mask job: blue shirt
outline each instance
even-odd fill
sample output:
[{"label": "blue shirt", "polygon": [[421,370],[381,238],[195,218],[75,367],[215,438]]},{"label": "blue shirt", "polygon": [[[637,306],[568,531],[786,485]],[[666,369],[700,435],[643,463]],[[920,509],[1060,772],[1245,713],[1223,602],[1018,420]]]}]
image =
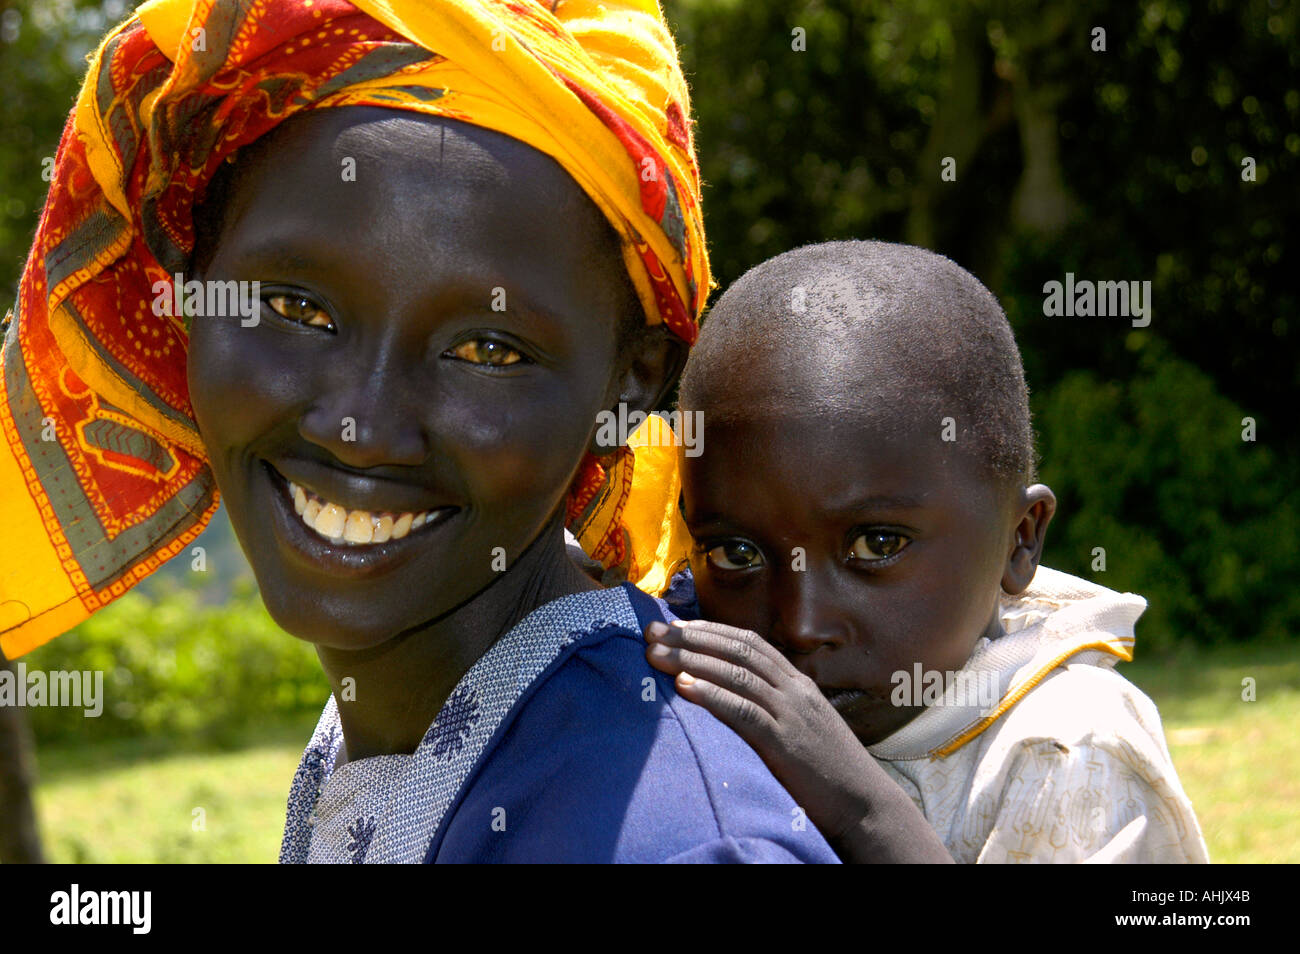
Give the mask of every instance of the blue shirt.
[{"label": "blue shirt", "polygon": [[[838,862],[838,858],[749,746],[707,711],[676,696],[672,680],[647,664],[642,629],[649,621],[675,619],[668,605],[627,585],[563,598],[532,613],[533,633],[512,650],[509,633],[465,676],[414,755],[381,758],[411,760],[385,770],[402,776],[380,817],[346,808],[338,818],[366,836],[346,843],[355,861],[422,860],[429,862]],[[303,822],[325,784],[338,746],[337,713],[331,699],[295,780],[281,861],[304,861],[313,835]],[[569,626],[533,674],[518,679],[518,694],[506,699],[483,674],[496,679],[503,666],[519,668],[520,646],[530,651]]]}]

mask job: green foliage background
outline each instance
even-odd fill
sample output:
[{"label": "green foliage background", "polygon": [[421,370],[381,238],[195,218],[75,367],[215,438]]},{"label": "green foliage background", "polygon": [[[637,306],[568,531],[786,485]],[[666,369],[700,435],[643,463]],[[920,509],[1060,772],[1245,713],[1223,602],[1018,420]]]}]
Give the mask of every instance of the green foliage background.
[{"label": "green foliage background", "polygon": [[[1025,354],[1045,480],[1062,505],[1048,538],[1047,564],[1146,596],[1151,607],[1139,626],[1139,653],[1170,652],[1183,645],[1289,639],[1300,621],[1297,419],[1295,224],[1300,218],[1296,6],[1275,0],[1103,0],[1085,5],[1032,2],[669,0],[665,4],[692,85],[711,251],[721,287],[766,258],[805,243],[851,237],[909,241],[942,251],[977,274],[1003,301]],[[218,589],[186,589],[199,575],[176,569],[31,656],[30,663],[48,669],[103,669],[110,705],[98,722],[104,736],[163,733],[222,741],[264,717],[317,711],[329,692],[310,648],[280,631],[267,617],[239,559],[217,559]],[[41,160],[53,155],[90,49],[128,5],[77,0],[0,3],[0,288],[15,288],[47,188]],[[1042,285],[1069,272],[1094,280],[1151,280],[1154,304],[1151,327],[1136,330],[1122,319],[1044,319]],[[50,708],[30,713],[38,739],[72,739],[85,730],[80,712]],[[940,180],[940,161],[955,158],[957,181]],[[1090,49],[1094,28],[1106,29],[1106,51]],[[1256,162],[1256,182],[1241,181],[1246,156]],[[1241,439],[1246,417],[1256,422],[1257,440]],[[1105,549],[1105,572],[1093,571],[1097,547]],[[791,49],[796,29],[803,31],[804,51]]]},{"label": "green foliage background", "polygon": [[[202,589],[183,587],[168,579],[165,585],[131,592],[72,631],[34,651],[23,661],[47,671],[103,671],[105,706],[90,730],[96,740],[139,737],[169,738],[193,746],[236,746],[262,723],[319,713],[331,690],[312,647],[279,629],[266,613],[251,579],[244,577],[220,601],[204,603]],[[29,709],[33,731],[43,744],[84,742],[89,725],[82,708],[50,707]]]}]

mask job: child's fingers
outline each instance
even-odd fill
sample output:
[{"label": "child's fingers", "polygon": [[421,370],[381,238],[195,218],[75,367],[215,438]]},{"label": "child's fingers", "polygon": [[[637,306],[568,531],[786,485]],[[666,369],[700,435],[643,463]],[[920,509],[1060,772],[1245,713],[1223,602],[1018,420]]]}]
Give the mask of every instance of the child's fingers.
[{"label": "child's fingers", "polygon": [[658,659],[671,660],[679,671],[697,679],[703,679],[740,697],[750,700],[770,712],[776,711],[775,699],[779,691],[756,673],[742,665],[729,662],[712,655],[697,653],[681,648],[655,644],[648,649],[647,658],[653,662]]},{"label": "child's fingers", "polygon": [[692,622],[685,625],[664,626],[653,623],[646,627],[645,635],[649,644],[684,650],[704,656],[712,656],[751,671],[773,686],[779,685],[783,676],[788,676],[784,669],[776,664],[763,640],[752,632],[724,626],[721,633]]},{"label": "child's fingers", "polygon": [[758,747],[770,741],[775,736],[776,722],[770,713],[757,703],[716,684],[683,671],[677,678],[676,687],[679,695],[703,707],[738,734],[752,746]]},{"label": "child's fingers", "polygon": [[761,636],[752,631],[708,620],[680,621],[680,626],[686,630],[711,634],[717,638],[743,643],[750,653],[769,661],[772,675],[779,673],[788,676],[798,672],[780,651]]},{"label": "child's fingers", "polygon": [[672,653],[656,652],[659,644],[651,643],[647,646],[646,653],[647,661],[655,668],[671,676],[675,676],[685,669],[678,654]]}]

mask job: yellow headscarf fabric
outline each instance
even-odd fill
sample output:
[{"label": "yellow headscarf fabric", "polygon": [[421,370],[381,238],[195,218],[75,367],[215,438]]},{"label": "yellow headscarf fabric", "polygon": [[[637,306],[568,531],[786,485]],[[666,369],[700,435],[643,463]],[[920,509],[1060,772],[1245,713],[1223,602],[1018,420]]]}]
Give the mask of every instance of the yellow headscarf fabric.
[{"label": "yellow headscarf fabric", "polygon": [[[710,283],[687,91],[673,40],[655,0],[152,0],[107,36],[95,55],[58,149],[51,188],[0,350],[0,650],[11,659],[63,632],[134,585],[195,538],[216,510],[218,495],[193,418],[184,376],[189,334],[183,318],[153,313],[154,283],[185,271],[193,244],[191,212],[219,163],[299,110],[352,105],[382,106],[459,119],[513,136],[555,159],[591,197],[622,238],[624,262],[650,322],[692,343]],[[567,522],[587,551],[619,577],[657,585],[673,529],[675,469],[636,466],[634,446],[600,459],[588,458],[570,494]],[[652,484],[654,504],[627,511],[631,490]]]}]

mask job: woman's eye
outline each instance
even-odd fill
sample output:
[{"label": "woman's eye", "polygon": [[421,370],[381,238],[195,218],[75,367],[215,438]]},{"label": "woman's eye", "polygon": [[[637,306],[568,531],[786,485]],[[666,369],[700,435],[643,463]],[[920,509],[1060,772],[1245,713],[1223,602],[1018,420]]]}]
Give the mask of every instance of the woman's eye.
[{"label": "woman's eye", "polygon": [[515,349],[499,341],[488,339],[474,339],[462,343],[449,350],[448,354],[462,360],[477,364],[499,367],[514,364],[523,360],[523,355]]},{"label": "woman's eye", "polygon": [[743,541],[732,541],[712,548],[707,552],[707,558],[715,567],[726,570],[741,570],[763,565],[763,559],[757,547],[750,543]]},{"label": "woman's eye", "polygon": [[314,327],[333,329],[333,323],[327,314],[308,298],[300,295],[287,294],[270,296],[266,300],[273,311],[288,320]]},{"label": "woman's eye", "polygon": [[851,548],[852,556],[860,560],[869,561],[885,559],[898,553],[910,543],[910,539],[900,534],[885,531],[872,531],[856,537]]}]

